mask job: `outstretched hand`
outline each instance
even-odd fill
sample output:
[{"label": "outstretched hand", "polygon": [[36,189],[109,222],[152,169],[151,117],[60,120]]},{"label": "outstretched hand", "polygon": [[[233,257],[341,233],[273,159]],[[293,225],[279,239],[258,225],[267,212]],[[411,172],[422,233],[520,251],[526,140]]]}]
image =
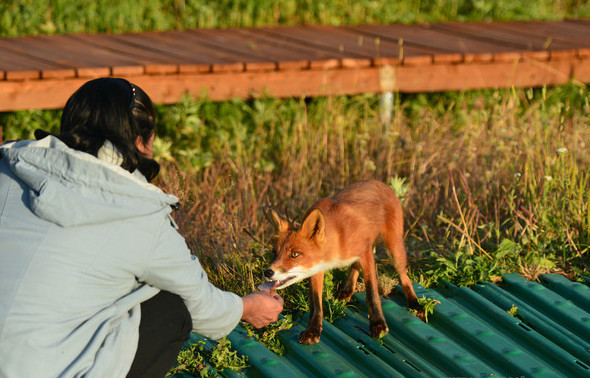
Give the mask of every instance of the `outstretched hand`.
[{"label": "outstretched hand", "polygon": [[282,312],[284,300],[275,292],[271,290],[269,291],[263,290],[265,291],[256,291],[242,297],[244,310],[243,311],[242,320],[246,321],[256,328],[261,328],[270,324],[278,320],[278,316]]}]

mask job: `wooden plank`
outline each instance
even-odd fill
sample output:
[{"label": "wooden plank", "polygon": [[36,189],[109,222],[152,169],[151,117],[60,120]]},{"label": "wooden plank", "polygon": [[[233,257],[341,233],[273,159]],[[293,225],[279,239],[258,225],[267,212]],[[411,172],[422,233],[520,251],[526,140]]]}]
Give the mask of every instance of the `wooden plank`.
[{"label": "wooden plank", "polygon": [[586,47],[590,47],[590,25],[586,25],[581,23],[557,22],[536,22],[521,23],[513,22],[498,23],[500,27],[512,30],[516,33],[535,36],[545,40],[550,37],[551,41],[548,46],[549,50],[557,44],[559,49],[570,48],[575,48],[580,45]]},{"label": "wooden plank", "polygon": [[514,52],[514,49],[510,49],[505,46],[496,43],[483,41],[470,38],[467,36],[455,35],[451,35],[445,30],[438,29],[434,28],[430,25],[364,25],[351,28],[367,34],[379,37],[386,40],[404,40],[404,45],[415,46],[419,46],[423,48],[431,49],[435,52],[434,57],[434,63],[475,62],[482,62],[491,61],[494,53],[503,52],[503,53]]},{"label": "wooden plank", "polygon": [[[547,35],[531,33],[522,28],[516,28],[517,24],[513,24],[506,22],[487,22],[485,23],[449,23],[432,25],[433,28],[450,31],[458,35],[463,35],[483,41],[490,41],[514,48],[523,56],[540,60],[546,60],[550,58],[550,51],[567,50],[572,51],[576,46],[562,42],[551,43],[552,39]],[[495,54],[494,60],[501,61],[512,60],[513,56],[507,57],[503,54]]]},{"label": "wooden plank", "polygon": [[18,47],[25,47],[28,53],[46,61],[51,61],[61,65],[75,69],[77,76],[86,77],[92,77],[107,76],[111,74],[109,62],[113,60],[113,56],[104,57],[94,49],[90,47],[82,45],[76,45],[68,42],[64,43],[64,37],[59,35],[50,37],[46,36],[31,37],[21,41]]},{"label": "wooden plank", "polygon": [[582,83],[590,83],[590,58],[585,58],[574,61],[572,64],[573,68],[572,69],[572,77]]},{"label": "wooden plank", "polygon": [[0,50],[8,57],[10,52],[19,54],[26,57],[23,61],[24,72],[17,67],[11,69],[12,73],[6,71],[6,77],[9,78],[19,79],[30,78],[33,71],[40,71],[40,78],[65,78],[75,76],[75,69],[59,62],[56,62],[45,58],[49,55],[50,51],[47,47],[35,43],[31,43],[31,37],[22,37],[20,38],[8,38],[0,39]]},{"label": "wooden plank", "polygon": [[322,36],[328,31],[336,37],[341,39],[342,48],[367,57],[371,58],[375,66],[386,65],[399,64],[403,62],[407,64],[429,64],[433,62],[435,55],[442,53],[439,50],[404,44],[402,40],[396,39],[397,40],[384,39],[379,36],[369,35],[360,32],[351,28],[342,28],[319,26],[309,26],[309,29],[313,31],[318,35]]},{"label": "wooden plank", "polygon": [[[292,69],[296,68],[305,69],[309,68],[316,69],[327,69],[341,67],[342,65],[341,59],[343,54],[328,49],[324,49],[295,40],[284,38],[279,34],[275,34],[268,31],[272,28],[266,28],[269,30],[263,29],[240,29],[239,33],[267,45],[271,48],[283,47],[290,51],[293,56],[289,57],[285,61],[281,58],[277,59],[279,69]],[[305,62],[304,67],[298,67],[298,62]]]},{"label": "wooden plank", "polygon": [[139,54],[139,50],[151,57],[144,64],[146,74],[176,74],[183,70],[189,72],[206,72],[211,70],[211,64],[204,59],[199,59],[199,55],[189,56],[184,49],[179,49],[175,44],[171,45],[167,45],[164,41],[154,39],[157,34],[153,32],[148,32],[147,34],[139,33],[134,33],[109,36],[109,44],[117,44],[121,48],[129,47]]},{"label": "wooden plank", "polygon": [[[364,45],[359,39],[361,36],[340,31],[336,28],[327,26],[296,26],[292,27],[284,27],[262,28],[259,30],[274,38],[297,43],[322,53],[323,54],[331,54],[334,58],[339,60],[341,67],[367,67],[373,64],[373,59],[379,57],[374,51],[374,45],[370,53],[371,46]],[[312,63],[312,68],[317,67]]]},{"label": "wooden plank", "polygon": [[[99,47],[118,55],[124,56],[131,62],[131,66],[121,66],[115,65],[111,68],[113,76],[119,76],[127,74],[140,73],[146,72],[146,67],[150,67],[153,72],[168,73],[174,73],[178,72],[178,63],[173,59],[159,52],[139,46],[138,46],[121,41],[108,34],[100,34],[92,35],[76,34],[74,35],[68,35],[68,38],[75,39],[86,45]],[[128,72],[131,71],[138,71],[137,67],[141,67],[141,72]],[[209,66],[205,65],[204,70],[209,70]]]},{"label": "wooden plank", "polygon": [[88,80],[86,79],[72,77],[61,79],[30,80],[18,81],[12,80],[0,81],[0,111],[11,111],[29,109],[56,109],[63,108],[68,98],[81,86]]},{"label": "wooden plank", "polygon": [[196,66],[198,72],[200,66],[209,65],[214,72],[237,71],[242,71],[246,68],[244,62],[248,57],[228,53],[218,48],[213,48],[197,43],[183,35],[182,36],[177,32],[148,32],[139,34],[126,34],[113,36],[113,38],[147,49],[158,52],[176,60],[182,67],[182,72],[191,72],[193,66]]},{"label": "wooden plank", "polygon": [[[189,48],[195,47],[201,49],[205,49],[212,54],[223,54],[222,59],[230,64],[234,64],[237,62],[243,63],[239,70],[273,70],[277,69],[277,64],[276,59],[271,52],[266,54],[258,53],[254,50],[260,46],[255,47],[253,43],[240,36],[235,29],[204,29],[202,30],[189,30],[181,32],[173,32],[179,37],[185,40]],[[218,68],[215,64],[212,71],[219,72],[223,71],[223,65]]]},{"label": "wooden plank", "polygon": [[295,54],[285,46],[272,46],[260,39],[255,40],[243,34],[237,29],[201,29],[199,30],[190,30],[182,33],[183,38],[185,38],[192,44],[205,47],[216,50],[220,50],[232,56],[236,59],[245,62],[245,71],[272,70],[278,69],[278,65],[281,60],[288,61],[300,68],[304,68],[308,63],[301,54]]},{"label": "wooden plank", "polygon": [[54,64],[45,62],[21,53],[13,51],[7,48],[3,48],[0,57],[0,71],[2,74],[2,80],[14,80],[37,79],[41,79],[41,70],[62,70],[64,67]]},{"label": "wooden plank", "polygon": [[316,63],[323,64],[323,67],[334,67],[337,56],[329,52],[320,51],[289,41],[276,39],[256,29],[233,29],[223,30],[204,29],[189,31],[189,35],[199,43],[252,57],[246,63],[246,70],[257,70],[271,68],[267,64],[272,63],[274,69],[305,69],[311,67],[314,61],[313,67],[317,67]]},{"label": "wooden plank", "polygon": [[554,30],[542,28],[537,24],[519,24],[511,22],[507,22],[503,23],[499,23],[494,27],[499,30],[505,30],[512,34],[519,35],[528,39],[532,43],[538,46],[539,51],[541,49],[552,51],[565,50],[574,50],[578,48],[579,44],[568,39],[564,39],[557,36],[553,33],[559,28],[552,29]]},{"label": "wooden plank", "polygon": [[568,61],[542,62],[532,59],[526,59],[526,61],[494,63],[479,63],[448,65],[437,65],[422,67],[412,67],[400,66],[398,75],[400,92],[420,92],[498,88],[523,87],[536,87],[546,85],[566,84],[569,80],[572,67]]},{"label": "wooden plank", "polygon": [[431,64],[435,54],[440,54],[440,50],[404,44],[397,40],[384,40],[377,35],[369,35],[350,28],[340,28],[328,26],[306,26],[302,27],[264,28],[260,30],[268,32],[270,36],[312,47],[321,51],[329,51],[336,55],[341,61],[343,66],[366,66],[369,60],[375,66],[399,64],[402,60],[405,64]]},{"label": "wooden plank", "polygon": [[[379,67],[361,67],[349,69],[285,71],[231,72],[204,74],[162,75],[143,75],[126,77],[147,91],[155,103],[172,103],[180,101],[187,92],[197,99],[205,92],[210,100],[227,100],[235,97],[244,98],[265,94],[277,97],[343,95],[381,92],[382,86]],[[408,65],[394,66],[395,88],[401,92],[421,92],[488,88],[523,87],[563,84],[569,81],[576,66],[567,61],[552,61],[542,62],[528,58],[522,61],[497,63],[492,62],[424,65]],[[86,80],[75,78],[59,80],[0,81],[0,111],[33,108],[61,108],[67,99]],[[580,61],[580,74],[589,77],[587,61]]]},{"label": "wooden plank", "polygon": [[571,24],[560,22],[543,22],[515,23],[511,22],[501,24],[501,27],[519,34],[528,36],[532,39],[545,41],[543,47],[550,51],[550,57],[561,59],[567,58],[573,55],[578,55],[582,56],[590,54],[590,26],[586,26],[582,24]]},{"label": "wooden plank", "polygon": [[52,36],[39,36],[34,38],[51,47],[58,53],[63,52],[68,54],[63,58],[67,64],[76,68],[78,77],[94,77],[111,75],[113,67],[125,67],[128,73],[143,73],[143,66],[135,60],[127,55],[109,50],[103,47],[86,43],[83,40],[74,38],[70,35],[56,35]]}]

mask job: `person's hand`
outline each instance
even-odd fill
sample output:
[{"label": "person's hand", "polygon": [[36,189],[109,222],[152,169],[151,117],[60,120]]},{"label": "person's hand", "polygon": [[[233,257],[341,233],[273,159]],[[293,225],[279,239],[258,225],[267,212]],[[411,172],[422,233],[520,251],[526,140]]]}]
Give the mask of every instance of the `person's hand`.
[{"label": "person's hand", "polygon": [[273,291],[256,291],[242,297],[244,310],[243,311],[242,320],[246,321],[256,328],[261,328],[270,324],[278,320],[278,316],[282,311],[284,302],[280,295]]}]

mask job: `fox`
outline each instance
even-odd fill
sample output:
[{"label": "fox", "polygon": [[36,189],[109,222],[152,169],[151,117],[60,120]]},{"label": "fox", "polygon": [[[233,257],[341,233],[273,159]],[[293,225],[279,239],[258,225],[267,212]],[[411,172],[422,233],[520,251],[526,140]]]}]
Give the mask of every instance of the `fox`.
[{"label": "fox", "polygon": [[340,300],[349,301],[354,293],[361,268],[365,282],[369,321],[369,335],[374,338],[383,338],[389,331],[382,309],[377,282],[377,275],[373,248],[380,235],[384,242],[395,269],[398,274],[403,292],[409,307],[421,311],[417,297],[407,271],[407,255],[403,241],[403,215],[401,203],[392,188],[377,180],[367,180],[354,183],[332,197],[318,200],[306,213],[300,227],[296,228],[276,213],[275,209],[269,209],[277,230],[274,252],[276,257],[263,273],[268,284],[272,284],[272,289],[280,290],[305,279],[310,278],[310,314],[307,328],[299,335],[299,343],[304,344],[315,344],[319,342],[322,329],[323,310],[322,305],[322,294],[325,271],[351,266],[349,273],[337,296]]}]

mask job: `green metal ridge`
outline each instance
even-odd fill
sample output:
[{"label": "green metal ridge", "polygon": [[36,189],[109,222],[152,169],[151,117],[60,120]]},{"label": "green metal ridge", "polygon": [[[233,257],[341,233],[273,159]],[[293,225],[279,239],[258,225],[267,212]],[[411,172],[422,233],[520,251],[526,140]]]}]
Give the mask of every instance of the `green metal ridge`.
[{"label": "green metal ridge", "polygon": [[553,367],[512,340],[478,317],[467,311],[454,300],[445,296],[439,290],[426,290],[422,288],[416,291],[420,295],[439,300],[440,304],[436,306],[436,311],[431,317],[430,324],[438,329],[450,338],[472,352],[475,357],[491,366],[503,376],[515,376],[521,374],[528,376],[542,376],[549,375],[557,377],[563,375]]},{"label": "green metal ridge", "polygon": [[561,275],[553,274],[545,274],[540,276],[540,280],[544,286],[573,302],[577,306],[586,312],[590,312],[590,287],[578,282],[574,282]]},{"label": "green metal ridge", "polygon": [[[420,351],[421,356],[449,375],[456,376],[484,376],[497,375],[493,368],[481,361],[474,358],[470,352],[435,328],[427,324],[408,312],[406,308],[390,300],[382,299],[383,310],[390,332],[394,332],[398,338],[413,345],[414,349]],[[365,293],[359,293],[354,295],[366,311],[366,300]]]},{"label": "green metal ridge", "polygon": [[525,298],[526,302],[538,309],[542,309],[543,313],[562,324],[573,333],[586,340],[590,340],[590,319],[587,313],[568,300],[539,283],[526,280],[524,277],[516,274],[507,274],[503,276],[502,285],[503,288],[521,299]]},{"label": "green metal ridge", "polygon": [[561,371],[569,375],[578,376],[585,374],[590,370],[590,368],[575,357],[546,338],[538,332],[526,325],[519,317],[509,315],[507,311],[504,311],[484,297],[465,287],[458,287],[449,283],[444,283],[444,288],[449,294],[446,296],[453,296],[457,304],[493,328],[498,332],[527,348],[530,352],[535,354],[537,357],[549,362]]},{"label": "green metal ridge", "polygon": [[546,338],[565,350],[574,356],[588,366],[590,366],[590,344],[551,319],[527,303],[509,293],[490,283],[484,283],[474,286],[474,290],[481,295],[502,308],[508,310],[513,306],[517,306],[518,316],[525,325],[539,332]]},{"label": "green metal ridge", "polygon": [[[323,330],[320,341],[326,343],[331,351],[336,354],[345,358],[347,362],[351,364],[360,371],[362,375],[368,375],[374,377],[384,377],[401,376],[403,375],[394,369],[394,368],[371,352],[364,344],[358,342],[353,338],[332,324],[324,320],[322,324]],[[307,314],[302,318],[307,324]]]},{"label": "green metal ridge", "polygon": [[422,359],[418,357],[417,351],[412,349],[411,345],[406,345],[396,338],[390,333],[386,335],[380,340],[376,340],[369,336],[369,323],[366,317],[347,309],[345,312],[345,316],[337,320],[334,325],[360,343],[363,349],[376,355],[387,363],[404,376],[419,377],[423,376],[434,377],[447,377],[445,373],[433,366],[427,363]]},{"label": "green metal ridge", "polygon": [[295,325],[290,330],[286,331],[279,336],[286,348],[288,359],[296,359],[312,376],[331,377],[361,377],[365,375],[359,370],[344,357],[335,352],[336,349],[331,341],[323,335],[320,343],[312,345],[303,345],[298,343],[299,334],[305,329],[300,325]]},{"label": "green metal ridge", "polygon": [[266,348],[265,346],[253,337],[248,335],[248,331],[239,324],[234,331],[227,337],[232,344],[232,346],[239,354],[248,356],[251,366],[248,370],[250,376],[264,376],[280,378],[283,377],[287,378],[294,377],[307,377],[308,375],[302,371],[301,367],[296,367],[291,364],[289,360],[280,356]]},{"label": "green metal ridge", "polygon": [[[376,340],[370,337],[365,293],[354,294],[355,305],[348,307],[343,316],[332,323],[324,321],[320,343],[313,345],[300,345],[297,339],[307,324],[307,315],[293,321],[291,329],[278,332],[278,338],[286,350],[283,356],[269,350],[240,325],[228,337],[234,350],[249,357],[249,367],[237,372],[227,369],[217,372],[210,368],[214,376],[237,377],[429,377],[470,376],[590,377],[590,287],[586,283],[573,282],[559,275],[542,275],[539,282],[532,282],[519,275],[506,274],[499,284],[487,282],[468,287],[459,287],[444,281],[439,287],[428,289],[414,284],[417,296],[440,300],[429,317],[429,323],[425,323],[409,312],[402,295],[382,300],[382,306],[390,331],[383,339]],[[189,342],[205,341],[205,349],[210,350],[216,343],[193,333]],[[173,377],[186,378],[190,375],[180,373]]]}]

